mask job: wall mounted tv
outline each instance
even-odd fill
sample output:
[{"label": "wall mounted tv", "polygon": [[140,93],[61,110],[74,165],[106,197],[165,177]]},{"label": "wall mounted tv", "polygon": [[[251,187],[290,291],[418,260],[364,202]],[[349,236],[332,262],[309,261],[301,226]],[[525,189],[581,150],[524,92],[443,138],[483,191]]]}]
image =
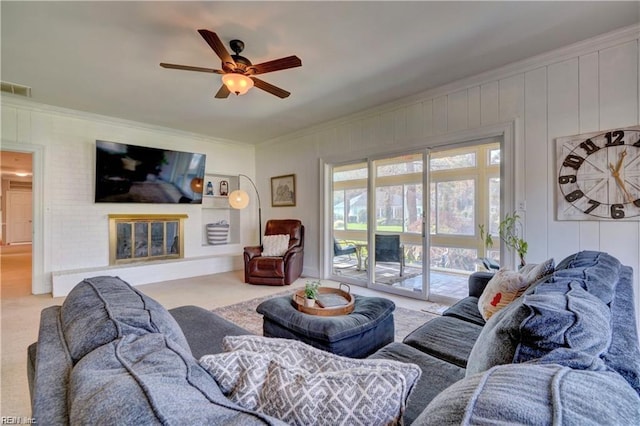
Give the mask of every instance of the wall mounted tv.
[{"label": "wall mounted tv", "polygon": [[131,145],[120,143],[96,140],[96,161],[95,202],[118,203],[181,203],[202,204],[202,184],[204,176],[206,154],[199,154]]}]

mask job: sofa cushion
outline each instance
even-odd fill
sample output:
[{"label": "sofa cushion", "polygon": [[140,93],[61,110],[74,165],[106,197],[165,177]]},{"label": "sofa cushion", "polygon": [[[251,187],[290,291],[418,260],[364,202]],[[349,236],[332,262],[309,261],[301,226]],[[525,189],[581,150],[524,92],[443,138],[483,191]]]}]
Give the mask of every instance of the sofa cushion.
[{"label": "sofa cushion", "polygon": [[442,313],[443,316],[450,316],[482,326],[486,323],[486,322],[480,313],[478,307],[478,297],[469,296],[462,299]]},{"label": "sofa cushion", "polygon": [[40,419],[45,419],[50,424],[68,424],[68,417],[67,396],[69,377],[73,364],[67,347],[62,338],[62,329],[60,321],[60,306],[51,306],[44,309],[41,313],[38,341],[36,349],[36,358],[34,362],[32,402],[32,414],[34,418],[43,423]]},{"label": "sofa cushion", "polygon": [[223,352],[223,337],[231,335],[243,335],[252,334],[251,332],[235,324],[208,310],[195,306],[188,305],[175,308],[169,310],[169,312],[176,320],[183,331],[188,342],[194,358],[198,359],[204,355]]},{"label": "sofa cushion", "polygon": [[69,397],[70,424],[252,424],[283,424],[262,414],[252,412],[235,404],[224,397],[215,381],[188,352],[171,340],[158,333],[151,333],[140,336],[126,335],[94,350],[77,362],[70,376]]},{"label": "sofa cushion", "polygon": [[368,358],[371,359],[384,359],[416,364],[419,366],[423,373],[417,382],[409,397],[404,417],[404,424],[409,425],[416,419],[433,398],[449,386],[465,376],[465,369],[432,356],[403,343],[397,342],[393,342],[377,351]]},{"label": "sofa cushion", "polygon": [[559,292],[526,294],[492,317],[484,327],[471,352],[467,366],[467,376],[484,371],[498,364],[520,363],[535,359],[545,362],[558,363],[576,368],[600,370],[605,368],[600,356],[607,350],[610,342],[610,313],[608,307],[597,298],[584,290],[578,283],[573,283],[565,295]]},{"label": "sofa cushion", "polygon": [[420,426],[432,425],[513,424],[546,425],[556,424],[577,425],[635,425],[640,417],[640,399],[630,386],[616,373],[575,370],[558,365],[509,364],[494,367],[486,372],[469,377],[456,383],[437,396],[433,400],[413,424]]},{"label": "sofa cushion", "polygon": [[621,374],[640,396],[640,347],[638,343],[638,335],[634,305],[633,272],[632,267],[622,266],[620,273],[620,280],[616,288],[616,292],[611,307],[611,343],[603,359],[607,366]]},{"label": "sofa cushion", "polygon": [[452,317],[443,317],[433,319],[408,335],[402,342],[424,352],[458,366],[465,368],[467,364],[467,360],[475,342],[482,330],[481,326]]},{"label": "sofa cushion", "polygon": [[62,331],[74,363],[97,347],[128,334],[163,333],[170,339],[189,351],[189,346],[182,331],[172,316],[158,302],[138,291],[118,277],[103,276],[86,279],[74,287],[65,300],[61,309]]},{"label": "sofa cushion", "polygon": [[564,291],[569,283],[576,281],[587,291],[596,296],[604,303],[608,305],[612,302],[620,276],[621,266],[619,260],[603,252],[587,251],[583,251],[567,257],[556,266],[553,279],[546,281],[542,287],[546,291]]},{"label": "sofa cushion", "polygon": [[324,424],[360,424],[383,425],[401,422],[407,399],[421,372],[417,365],[385,360],[359,360],[338,356],[312,347],[299,341],[266,338],[259,336],[231,336],[224,339],[224,346],[228,353],[203,356],[199,361],[213,376],[219,384],[224,394],[243,407],[273,416],[292,424],[313,424],[320,418]]}]

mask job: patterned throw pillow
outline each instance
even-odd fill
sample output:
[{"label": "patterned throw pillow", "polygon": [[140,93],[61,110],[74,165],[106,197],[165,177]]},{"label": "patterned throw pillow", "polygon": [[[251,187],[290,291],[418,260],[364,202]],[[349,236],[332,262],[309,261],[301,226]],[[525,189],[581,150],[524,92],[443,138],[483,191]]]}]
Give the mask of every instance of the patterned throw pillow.
[{"label": "patterned throw pillow", "polygon": [[531,286],[553,273],[555,265],[553,257],[540,264],[528,264],[524,266],[517,272],[504,269],[499,270],[489,282],[479,299],[478,306],[480,312],[486,321],[499,310],[503,308],[520,296]]},{"label": "patterned throw pillow", "polygon": [[498,311],[506,306],[514,300],[525,291],[528,285],[525,276],[517,272],[504,269],[500,269],[490,280],[478,301],[478,308],[485,321]]},{"label": "patterned throw pillow", "polygon": [[203,356],[199,363],[212,374],[224,394],[243,407],[270,415],[291,424],[306,425],[310,424],[345,425],[357,424],[378,425],[390,425],[401,424],[408,397],[421,374],[421,370],[417,365],[387,360],[363,360],[346,358],[316,349],[301,342],[285,339],[266,338],[259,336],[225,337],[224,348],[232,352]]},{"label": "patterned throw pillow", "polygon": [[264,236],[263,241],[263,247],[262,256],[269,257],[283,257],[287,250],[288,250],[289,244],[290,235],[286,234],[280,234],[278,235],[268,235]]}]

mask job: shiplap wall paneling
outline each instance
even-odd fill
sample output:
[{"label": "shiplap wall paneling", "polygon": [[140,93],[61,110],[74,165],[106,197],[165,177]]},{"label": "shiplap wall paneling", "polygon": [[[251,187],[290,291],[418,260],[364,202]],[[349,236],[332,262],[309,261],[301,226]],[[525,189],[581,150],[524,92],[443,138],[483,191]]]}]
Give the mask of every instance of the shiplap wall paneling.
[{"label": "shiplap wall paneling", "polygon": [[418,102],[407,106],[406,111],[406,136],[408,140],[417,140],[423,138],[424,134],[424,128],[425,122],[424,117],[423,102]]},{"label": "shiplap wall paneling", "polygon": [[378,130],[377,139],[378,144],[384,146],[388,146],[392,145],[395,140],[395,135],[396,115],[394,109],[383,113],[378,116],[378,121],[376,126]]},{"label": "shiplap wall paneling", "polygon": [[424,119],[423,134],[426,137],[432,136],[435,132],[434,126],[433,107],[433,99],[429,99],[422,102],[423,108],[423,115]]},{"label": "shiplap wall paneling", "polygon": [[[526,168],[524,152],[524,129],[521,118],[524,117],[524,74],[518,74],[513,76],[500,80],[498,84],[498,104],[499,122],[506,122],[516,120],[514,155],[510,161],[515,161],[514,170],[514,199],[516,203],[515,208],[525,224],[525,234],[529,234],[527,223],[527,214],[526,210],[519,210],[518,204],[526,200],[524,175]],[[502,212],[505,214],[511,212]]]},{"label": "shiplap wall paneling", "polygon": [[479,86],[469,88],[467,91],[468,99],[468,128],[475,128],[481,126],[481,92]]},{"label": "shiplap wall paneling", "polygon": [[547,140],[547,69],[544,67],[525,73],[524,85],[525,112],[524,119],[524,149],[526,161],[524,174],[526,201],[526,217],[527,241],[529,242],[528,261],[537,263],[546,260],[549,256],[546,238],[546,233],[549,217],[548,213],[550,209],[548,191],[553,192],[553,186],[549,187],[547,183],[549,174],[553,168],[548,161],[549,153],[552,149]]},{"label": "shiplap wall paneling", "polygon": [[17,142],[17,109],[8,107],[3,107],[1,111],[2,137],[3,140],[13,142]]},{"label": "shiplap wall paneling", "polygon": [[433,100],[433,118],[434,134],[437,135],[446,133],[448,128],[447,119],[447,96],[441,96]]},{"label": "shiplap wall paneling", "polygon": [[[579,133],[584,133],[600,130],[599,109],[599,56],[598,51],[590,54],[579,57]],[[599,247],[600,243],[600,224],[596,221],[583,221],[579,223],[579,239],[581,248],[590,249]]]},{"label": "shiplap wall paneling", "polygon": [[448,95],[447,102],[447,128],[448,132],[467,129],[468,125],[468,94],[466,89]]},{"label": "shiplap wall paneling", "polygon": [[[602,130],[618,127],[624,127],[636,124],[638,115],[638,51],[637,42],[633,41],[602,50],[599,55],[600,123]],[[600,250],[615,253],[621,262],[634,268],[636,284],[640,271],[640,253],[637,249],[638,243],[640,222],[636,221],[622,222],[607,221],[601,223]],[[626,250],[619,250],[622,242]]]},{"label": "shiplap wall paneling", "polygon": [[[578,59],[577,58],[550,65],[547,70],[548,128],[549,143],[553,148],[547,152],[547,161],[551,164],[555,164],[555,138],[563,136],[577,134],[579,130],[579,98],[578,75]],[[561,260],[568,254],[580,250],[579,235],[579,223],[574,221],[556,221],[555,185],[555,172],[549,174],[547,187],[549,191],[548,196],[549,204],[547,236],[547,243],[550,256]]]},{"label": "shiplap wall paneling", "polygon": [[406,144],[407,138],[407,107],[397,108],[393,113],[393,128],[394,132],[393,137],[395,141],[399,141]]},{"label": "shiplap wall paneling", "polygon": [[498,82],[494,81],[481,85],[480,89],[481,91],[481,125],[487,125],[498,122],[499,112],[498,89]]},{"label": "shiplap wall paneling", "polygon": [[[349,125],[350,127],[350,134],[351,146],[348,152],[361,151],[365,149],[367,145],[364,136],[364,120],[359,120],[351,121]],[[342,152],[339,150],[335,152]]]},{"label": "shiplap wall paneling", "polygon": [[374,116],[366,117],[363,121],[363,139],[365,144],[367,148],[371,149],[377,146],[381,143],[381,133],[380,118],[379,114],[372,115]]}]

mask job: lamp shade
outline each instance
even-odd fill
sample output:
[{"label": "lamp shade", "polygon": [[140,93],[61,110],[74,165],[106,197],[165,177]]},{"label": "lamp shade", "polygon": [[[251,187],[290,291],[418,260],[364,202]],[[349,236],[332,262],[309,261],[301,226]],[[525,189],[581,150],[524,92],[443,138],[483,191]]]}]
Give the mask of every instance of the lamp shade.
[{"label": "lamp shade", "polygon": [[247,193],[240,189],[239,190],[235,190],[230,193],[228,197],[228,201],[231,207],[237,209],[242,209],[246,208],[249,202],[249,197]]},{"label": "lamp shade", "polygon": [[237,95],[242,95],[246,93],[254,84],[252,79],[242,74],[236,73],[229,73],[222,76],[222,82],[226,85],[230,92],[234,93]]}]

